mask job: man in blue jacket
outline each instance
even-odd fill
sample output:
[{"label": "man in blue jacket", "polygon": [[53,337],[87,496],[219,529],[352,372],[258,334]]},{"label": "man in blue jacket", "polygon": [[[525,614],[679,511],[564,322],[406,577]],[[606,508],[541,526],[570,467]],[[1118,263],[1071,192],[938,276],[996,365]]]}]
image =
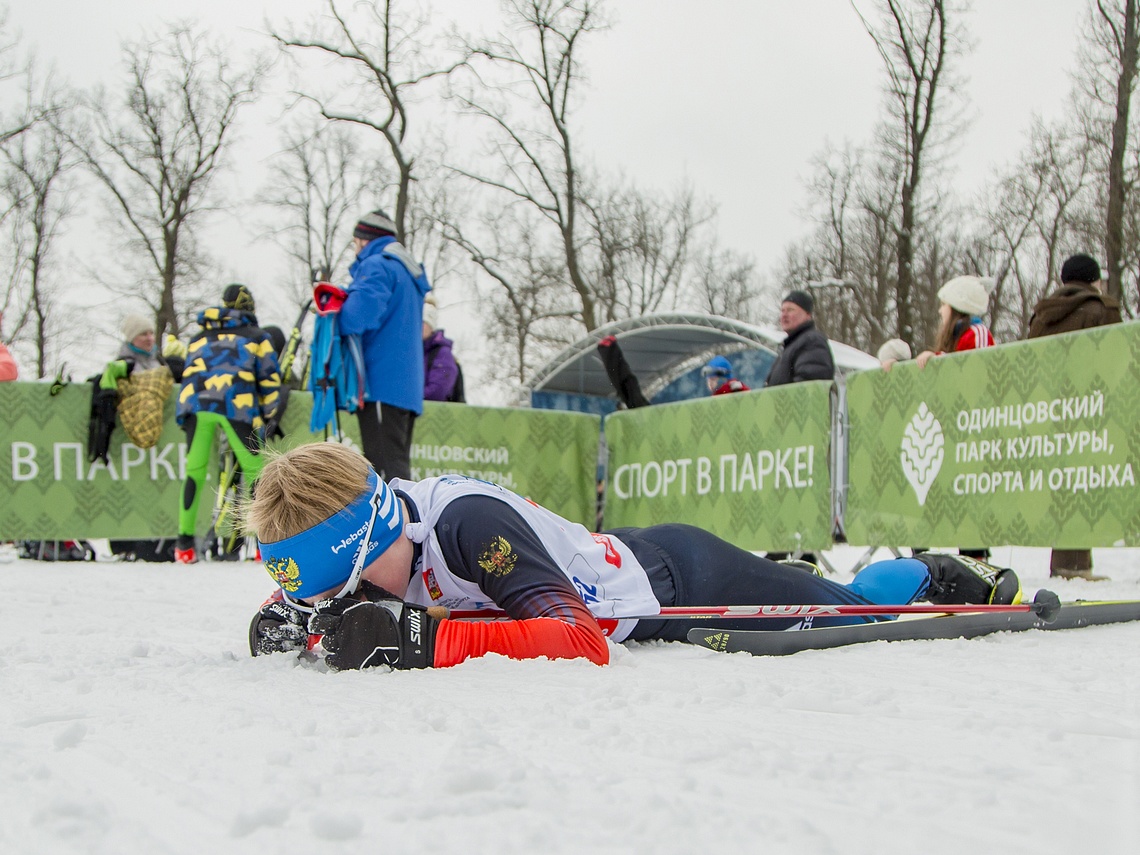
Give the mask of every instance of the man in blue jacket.
[{"label": "man in blue jacket", "polygon": [[365,370],[364,406],[357,412],[365,456],[383,479],[411,478],[410,455],[415,418],[422,412],[424,383],[422,348],[422,316],[424,299],[430,288],[424,269],[396,239],[396,225],[388,215],[379,209],[362,217],[353,232],[357,257],[349,270],[352,280],[338,318],[340,334],[361,336]]}]

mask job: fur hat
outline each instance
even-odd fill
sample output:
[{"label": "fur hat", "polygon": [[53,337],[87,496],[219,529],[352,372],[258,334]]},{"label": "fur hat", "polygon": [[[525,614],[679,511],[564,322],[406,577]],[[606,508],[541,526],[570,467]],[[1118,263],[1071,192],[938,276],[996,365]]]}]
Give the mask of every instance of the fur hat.
[{"label": "fur hat", "polygon": [[1072,282],[1080,282],[1091,283],[1099,281],[1102,277],[1100,268],[1096,260],[1086,254],[1076,254],[1067,259],[1063,264],[1060,275],[1061,284]]},{"label": "fur hat", "polygon": [[912,359],[912,352],[910,346],[904,341],[897,338],[887,340],[880,348],[877,354],[877,359],[881,362],[886,360],[903,361]]},{"label": "fur hat", "polygon": [[810,294],[801,290],[794,290],[789,292],[782,302],[790,302],[798,306],[810,315],[814,310],[814,300]]},{"label": "fur hat", "polygon": [[946,282],[938,292],[937,296],[940,301],[949,305],[954,309],[967,315],[982,315],[988,310],[989,290],[982,278],[970,275],[956,277]]},{"label": "fur hat", "polygon": [[353,233],[354,238],[358,238],[368,241],[385,236],[391,236],[396,234],[397,228],[393,220],[383,211],[378,209],[363,216],[358,222]]},{"label": "fur hat", "polygon": [[131,342],[140,335],[149,332],[154,332],[156,327],[154,320],[142,314],[132,313],[125,316],[121,323],[120,329],[124,339],[127,342]]}]

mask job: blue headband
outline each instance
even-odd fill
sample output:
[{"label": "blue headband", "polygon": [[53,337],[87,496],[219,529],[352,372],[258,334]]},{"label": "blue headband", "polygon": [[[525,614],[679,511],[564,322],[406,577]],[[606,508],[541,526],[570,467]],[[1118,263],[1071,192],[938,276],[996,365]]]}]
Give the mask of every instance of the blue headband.
[{"label": "blue headband", "polygon": [[[287,596],[297,599],[310,597],[343,585],[355,576],[357,580],[371,558],[378,557],[399,538],[404,528],[400,503],[391,489],[374,472],[370,472],[366,489],[349,505],[329,518],[291,537],[272,543],[258,542],[266,570]],[[361,545],[367,538],[367,551]]]}]

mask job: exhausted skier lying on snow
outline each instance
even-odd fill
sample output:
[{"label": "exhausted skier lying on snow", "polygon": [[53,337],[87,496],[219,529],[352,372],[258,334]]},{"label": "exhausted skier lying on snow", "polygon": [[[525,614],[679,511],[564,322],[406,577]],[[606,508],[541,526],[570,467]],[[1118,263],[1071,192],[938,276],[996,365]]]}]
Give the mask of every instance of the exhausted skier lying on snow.
[{"label": "exhausted skier lying on snow", "polygon": [[[622,618],[658,614],[661,606],[760,604],[907,604],[922,598],[936,604],[1018,603],[1022,592],[1015,573],[956,556],[928,554],[873,563],[845,586],[804,569],[755,556],[695,527],[676,523],[595,533],[492,483],[456,476],[384,483],[361,455],[337,443],[305,444],[267,462],[247,513],[247,528],[257,535],[266,569],[280,587],[254,618],[250,628],[251,653],[303,651],[320,636],[328,665],[336,670],[386,665],[396,668],[447,667],[492,652],[515,658],[586,658],[600,665],[609,662],[606,638],[683,640],[697,621]],[[499,608],[512,620],[471,622],[443,618],[435,605],[454,610]],[[815,627],[865,621],[864,617],[815,618]],[[803,619],[795,617],[765,621],[765,628],[785,629]],[[718,621],[726,629],[746,628],[746,620]]]}]

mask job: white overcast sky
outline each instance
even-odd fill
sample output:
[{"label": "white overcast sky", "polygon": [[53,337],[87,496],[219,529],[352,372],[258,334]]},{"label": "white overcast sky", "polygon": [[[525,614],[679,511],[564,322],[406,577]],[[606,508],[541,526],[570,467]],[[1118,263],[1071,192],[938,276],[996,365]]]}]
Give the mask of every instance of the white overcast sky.
[{"label": "white overcast sky", "polygon": [[[668,192],[684,180],[719,206],[721,245],[754,255],[761,271],[771,270],[781,259],[785,246],[810,228],[801,218],[811,158],[827,141],[865,143],[881,110],[882,63],[848,0],[609,0],[612,29],[592,37],[587,56],[590,90],[577,116],[585,155],[605,170],[622,171],[641,186]],[[1063,110],[1086,0],[978,0],[966,23],[975,47],[961,65],[968,123],[953,147],[958,191],[967,199],[992,171],[1017,157],[1034,112],[1055,119]],[[315,0],[179,0],[59,0],[49,2],[9,2],[9,23],[44,63],[53,63],[65,78],[78,85],[113,79],[119,68],[121,40],[161,29],[164,21],[195,19],[205,22],[240,48],[266,44],[257,34],[267,14],[274,22],[306,20],[322,5]],[[470,27],[497,14],[497,0],[436,0],[430,5],[437,20],[461,18]],[[246,143],[275,151],[277,132],[245,128]],[[231,259],[231,273],[255,282],[257,271]],[[859,0],[860,8],[873,12],[872,0]]]}]

